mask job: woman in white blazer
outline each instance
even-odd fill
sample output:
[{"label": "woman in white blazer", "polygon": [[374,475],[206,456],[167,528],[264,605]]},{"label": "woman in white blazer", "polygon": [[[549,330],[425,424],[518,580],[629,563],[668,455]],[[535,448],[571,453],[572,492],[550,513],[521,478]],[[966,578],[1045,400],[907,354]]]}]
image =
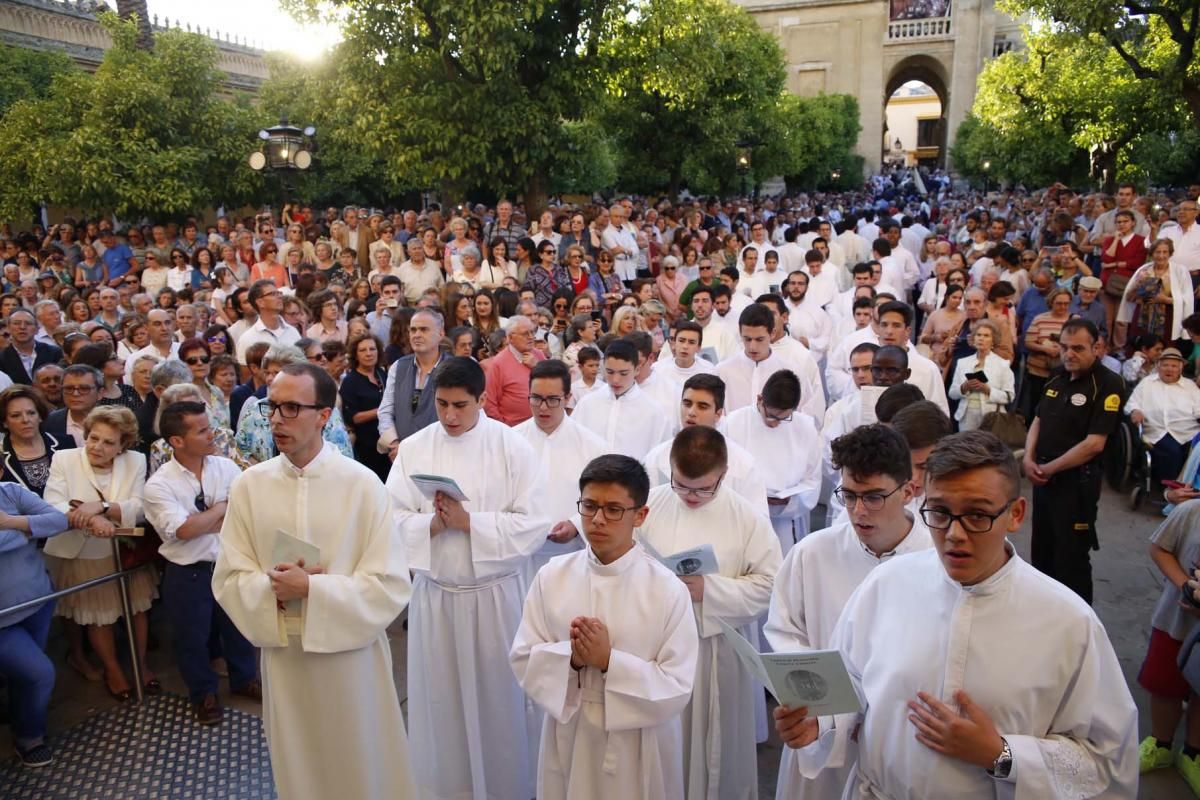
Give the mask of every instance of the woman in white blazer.
[{"label": "woman in white blazer", "polygon": [[[992,351],[994,344],[999,338],[1000,332],[995,322],[987,318],[979,321],[973,334],[973,342],[977,353],[957,360],[949,389],[949,398],[959,401],[955,415],[960,431],[975,430],[980,426],[983,416],[992,411],[1002,411],[1014,397],[1015,379],[1009,362]],[[981,371],[986,375],[986,382],[975,379],[967,379],[967,375]]]},{"label": "woman in white blazer", "polygon": [[[64,589],[114,572],[112,540],[118,528],[134,528],[143,517],[143,495],[146,471],[146,456],[130,449],[138,440],[138,424],[130,409],[117,406],[96,407],[83,422],[84,444],[81,448],[58,451],[53,457],[43,498],[57,510],[67,514],[71,529],[46,543],[47,567],[56,589]],[[102,662],[108,691],[118,700],[126,700],[133,694],[117,658],[113,625],[123,614],[118,585],[113,581],[59,599],[55,614],[85,627],[93,649]],[[148,624],[146,613],[157,594],[155,574],[144,568],[130,576],[130,596],[135,635],[145,688],[154,694],[162,688],[145,664]],[[86,665],[79,636],[71,637],[71,662]]]}]

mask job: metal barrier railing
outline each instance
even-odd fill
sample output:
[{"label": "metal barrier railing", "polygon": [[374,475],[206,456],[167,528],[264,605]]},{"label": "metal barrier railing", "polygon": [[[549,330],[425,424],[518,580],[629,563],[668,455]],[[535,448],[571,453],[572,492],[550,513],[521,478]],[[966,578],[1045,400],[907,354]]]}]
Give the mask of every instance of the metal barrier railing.
[{"label": "metal barrier railing", "polygon": [[10,614],[41,606],[47,602],[117,580],[118,581],[122,607],[130,652],[136,699],[139,704],[144,698],[144,691],[141,666],[138,655],[129,590],[129,576],[141,569],[148,568],[150,564],[143,564],[127,569],[122,569],[119,542],[114,536],[112,542],[114,572],[94,579],[4,608],[0,609],[0,620]]}]

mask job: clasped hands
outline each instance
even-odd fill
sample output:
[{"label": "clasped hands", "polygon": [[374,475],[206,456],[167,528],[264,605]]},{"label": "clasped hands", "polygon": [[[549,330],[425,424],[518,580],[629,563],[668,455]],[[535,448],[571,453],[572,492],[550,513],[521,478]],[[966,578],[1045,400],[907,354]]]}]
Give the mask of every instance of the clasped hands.
[{"label": "clasped hands", "polygon": [[93,501],[87,502],[72,499],[69,503],[70,509],[67,514],[68,523],[72,528],[86,531],[89,535],[99,538],[111,538],[116,535],[117,526],[105,516],[103,505],[102,501]]},{"label": "clasped hands", "polygon": [[470,532],[470,513],[466,511],[461,502],[450,497],[443,492],[437,491],[434,497],[434,515],[430,524],[430,535],[436,535],[450,529]]},{"label": "clasped hands", "polygon": [[[986,712],[975,703],[965,691],[959,690],[953,696],[961,711],[955,710],[928,693],[918,692],[917,699],[908,702],[908,719],[916,729],[915,739],[928,748],[943,755],[989,770],[1002,752],[1003,742],[994,724]],[[782,706],[774,710],[775,727],[785,744],[794,749],[802,748],[816,741],[818,734],[818,719],[809,717],[807,707],[792,709]]]},{"label": "clasped hands", "polygon": [[608,669],[612,648],[608,628],[599,618],[580,616],[572,620],[570,626],[571,656],[571,666],[577,670],[590,666],[604,671]]},{"label": "clasped hands", "polygon": [[303,558],[294,563],[282,563],[267,571],[279,610],[283,610],[283,604],[291,600],[306,598],[309,593],[310,575],[325,574],[324,568],[320,566],[307,567]]}]

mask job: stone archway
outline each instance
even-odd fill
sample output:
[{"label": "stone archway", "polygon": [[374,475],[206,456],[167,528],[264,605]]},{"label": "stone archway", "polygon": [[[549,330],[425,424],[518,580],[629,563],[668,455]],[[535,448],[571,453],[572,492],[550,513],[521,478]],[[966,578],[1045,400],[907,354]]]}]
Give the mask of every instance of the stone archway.
[{"label": "stone archway", "polygon": [[[938,167],[945,167],[948,155],[947,146],[949,132],[948,111],[950,107],[949,78],[946,66],[937,58],[927,55],[912,55],[902,59],[891,68],[884,86],[884,91],[882,99],[884,127],[886,128],[886,108],[893,94],[905,84],[911,81],[918,81],[928,86],[936,95],[940,104],[940,115],[936,137],[938,145]],[[886,148],[881,156],[887,157]]]}]

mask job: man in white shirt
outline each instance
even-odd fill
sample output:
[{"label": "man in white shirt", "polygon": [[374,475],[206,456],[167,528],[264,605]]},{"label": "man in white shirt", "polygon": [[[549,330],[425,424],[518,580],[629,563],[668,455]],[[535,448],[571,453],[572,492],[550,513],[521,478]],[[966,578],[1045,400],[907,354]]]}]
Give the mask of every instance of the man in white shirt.
[{"label": "man in white shirt", "polygon": [[629,341],[619,339],[610,343],[604,354],[603,370],[607,387],[592,392],[578,402],[573,415],[574,421],[593,432],[605,441],[607,451],[620,453],[641,460],[656,445],[670,436],[673,428],[669,413],[661,408],[660,404],[637,386],[636,375],[640,361],[637,348]]},{"label": "man in white shirt", "polygon": [[833,271],[838,268],[827,264],[825,255],[821,250],[814,248],[805,253],[803,266],[800,268],[809,278],[808,296],[813,300],[813,306],[824,307],[831,303],[839,294],[839,288],[836,276]]},{"label": "man in white shirt", "polygon": [[672,334],[667,346],[663,349],[654,367],[655,372],[660,372],[680,383],[697,374],[715,374],[715,365],[705,359],[696,357],[702,347],[704,330],[698,323],[681,318],[672,325]]},{"label": "man in white shirt", "polygon": [[751,241],[745,245],[739,250],[737,262],[740,264],[744,263],[746,250],[752,248],[758,252],[760,262],[764,253],[769,249],[773,249],[767,237],[765,225],[762,221],[755,221],[750,225]]},{"label": "man in white shirt", "polygon": [[513,428],[529,443],[540,462],[553,467],[553,478],[542,487],[548,520],[552,526],[547,531],[546,540],[530,559],[526,584],[531,584],[534,575],[553,557],[582,549],[586,544],[578,538],[576,528],[569,520],[575,515],[579,476],[588,463],[605,453],[605,442],[565,413],[571,397],[571,373],[562,361],[547,360],[536,363],[530,372],[529,403],[534,416]]},{"label": "man in white shirt", "polygon": [[629,215],[621,204],[613,204],[609,210],[610,223],[601,234],[602,245],[614,255],[614,270],[622,281],[629,282],[635,279],[639,250],[636,239],[636,235],[625,227]]},{"label": "man in white shirt", "polygon": [[772,355],[780,359],[785,367],[795,373],[802,383],[802,401],[800,410],[809,415],[818,427],[823,421],[826,404],[824,389],[821,379],[821,370],[813,353],[798,340],[788,335],[787,328],[789,318],[786,305],[779,295],[767,294],[758,298],[758,302],[773,311],[774,323],[770,336]]},{"label": "man in white shirt", "polygon": [[[532,747],[536,747],[536,722],[511,671],[494,668],[503,662],[519,626],[523,591],[522,575],[529,557],[543,545],[551,525],[545,502],[546,469],[522,434],[483,414],[485,376],[479,364],[468,357],[449,358],[432,376],[438,420],[401,442],[387,482],[397,521],[397,538],[405,545],[415,577],[409,620],[408,679],[414,774],[420,797],[533,797]],[[428,496],[411,480],[413,475],[434,475],[454,480],[465,500],[439,490]]]},{"label": "man in white shirt", "polygon": [[805,271],[796,270],[789,274],[785,286],[785,306],[788,318],[787,325],[788,333],[808,349],[818,361],[824,360],[827,351],[830,346],[833,333],[833,320],[817,301],[809,298],[810,277]]},{"label": "man in white shirt", "polygon": [[753,505],[724,484],[729,467],[724,435],[709,426],[689,426],[676,436],[670,450],[670,483],[651,490],[648,501],[649,513],[639,527],[639,541],[662,557],[705,545],[712,546],[719,571],[705,575],[681,575],[680,580],[688,587],[700,636],[700,651],[692,698],[683,714],[685,786],[688,798],[735,797],[757,784],[755,729],[755,702],[760,693],[750,673],[734,654],[718,622],[742,629],[747,636],[769,603],[772,582],[781,559],[779,544],[766,517]]},{"label": "man in white shirt", "polygon": [[853,265],[859,263],[869,255],[869,244],[854,228],[849,222],[843,221],[837,225],[839,232],[836,240],[841,246],[845,254],[845,260],[844,265]]},{"label": "man in white shirt", "polygon": [[901,242],[901,226],[893,220],[884,226],[883,235],[887,240],[891,248],[891,256],[901,264],[905,282],[903,288],[906,293],[911,292],[919,283],[921,279],[921,271],[919,262],[915,254],[909,251]]},{"label": "man in white shirt", "polygon": [[704,343],[701,353],[714,356],[716,363],[741,349],[740,338],[735,328],[714,312],[714,289],[701,285],[693,291],[690,305],[694,321],[704,329]]},{"label": "man in white shirt", "polygon": [[[913,492],[907,446],[900,435],[885,425],[873,424],[847,433],[835,441],[831,459],[837,472],[837,491],[850,511],[849,519],[805,537],[791,549],[777,574],[764,633],[774,652],[788,653],[827,649],[838,619],[850,596],[872,570],[894,557],[933,546],[929,531],[919,517],[906,509]],[[784,748],[778,774],[777,800],[822,800],[839,797],[849,778],[856,747],[848,729],[838,730],[834,748],[847,751],[840,767],[830,768],[811,778],[801,775],[796,749]]]},{"label": "man in white shirt", "polygon": [[780,260],[780,268],[786,272],[791,272],[802,268],[806,249],[796,242],[798,231],[797,226],[790,226],[784,235],[785,244],[778,248],[778,252]]},{"label": "man in white shirt", "polygon": [[146,346],[135,351],[126,359],[125,376],[125,383],[132,386],[134,366],[142,356],[150,355],[162,360],[178,357],[179,343],[174,336],[174,321],[170,312],[164,309],[152,309],[147,318],[147,325],[150,341]]},{"label": "man in white shirt", "polygon": [[264,341],[271,345],[294,345],[301,338],[298,330],[284,321],[282,315],[284,300],[282,293],[272,280],[255,280],[246,296],[258,315],[258,320],[238,338],[236,345],[236,358],[239,365],[246,365],[246,351],[255,342]]},{"label": "man in white shirt", "polygon": [[768,249],[763,257],[761,268],[748,275],[743,275],[738,287],[738,291],[752,299],[764,293],[781,293],[783,284],[786,278],[786,272],[780,269],[780,255],[775,249]]},{"label": "man in white shirt", "polygon": [[1181,380],[1184,362],[1181,352],[1174,346],[1164,350],[1158,361],[1156,374],[1147,377],[1138,383],[1126,401],[1124,409],[1134,424],[1142,426],[1142,437],[1145,445],[1151,449],[1151,460],[1154,486],[1164,479],[1175,480],[1179,475],[1187,458],[1193,437],[1200,432],[1200,388],[1191,380]]},{"label": "man in white shirt", "polygon": [[195,720],[202,725],[220,724],[224,715],[218,699],[218,677],[210,665],[209,638],[214,629],[219,637],[233,694],[262,700],[262,688],[257,676],[257,653],[213,598],[212,576],[220,549],[220,532],[226,512],[230,487],[242,471],[232,460],[215,455],[214,436],[205,403],[187,401],[170,404],[162,410],[158,431],[173,450],[173,457],[149,477],[144,488],[144,515],[163,540],[158,552],[166,562],[162,588],[164,608],[171,625],[176,660],[187,688]]},{"label": "man in white shirt", "polygon": [[[878,287],[880,291],[888,291],[898,298],[902,298],[906,296],[905,292],[908,279],[903,262],[893,254],[893,249],[886,238],[877,238],[872,244],[872,258],[879,262],[881,270],[881,276]],[[914,284],[917,276],[913,274]]]},{"label": "man in white shirt", "polygon": [[946,437],[934,450],[927,463],[926,500],[921,512],[936,546],[892,560],[871,571],[846,604],[828,644],[841,652],[865,710],[818,721],[802,709],[777,709],[776,727],[787,746],[797,749],[799,772],[807,778],[846,764],[846,752],[835,747],[847,730],[857,730],[858,756],[843,797],[920,797],[932,800],[983,796],[1133,798],[1138,780],[1137,711],[1105,630],[1091,609],[1069,589],[1023,562],[1007,538],[1021,528],[1027,509],[1016,462],[1008,448],[989,432],[973,431]]},{"label": "man in white shirt", "polygon": [[830,265],[837,267],[841,270],[845,268],[848,262],[845,249],[834,234],[833,226],[826,220],[820,220],[817,230],[818,234],[812,245],[813,249],[818,249],[822,239],[828,249],[827,260]]},{"label": "man in white shirt", "polygon": [[440,289],[445,282],[440,267],[426,259],[423,244],[419,238],[412,238],[406,244],[408,259],[400,264],[396,272],[401,281],[405,300],[408,305],[415,306],[426,291],[431,288]]},{"label": "man in white shirt", "polygon": [[540,245],[542,241],[550,241],[557,249],[561,243],[562,235],[554,230],[554,214],[550,209],[542,212],[539,219],[539,226],[537,231],[530,236],[535,245]]},{"label": "man in white shirt", "polygon": [[639,360],[635,378],[640,389],[656,401],[668,416],[671,424],[670,432],[672,436],[679,428],[678,410],[682,387],[682,383],[666,372],[654,370],[656,362],[653,339],[648,332],[638,330],[628,334],[623,338],[632,343],[638,352]]},{"label": "man in white shirt", "polygon": [[[1160,232],[1160,238],[1170,239],[1175,244],[1175,251],[1171,259],[1184,265],[1193,276],[1193,282],[1197,281],[1196,274],[1200,272],[1200,226],[1196,225],[1197,215],[1197,202],[1193,200],[1184,200],[1177,207],[1177,225],[1164,225]],[[1153,243],[1147,242],[1148,249]]]}]

